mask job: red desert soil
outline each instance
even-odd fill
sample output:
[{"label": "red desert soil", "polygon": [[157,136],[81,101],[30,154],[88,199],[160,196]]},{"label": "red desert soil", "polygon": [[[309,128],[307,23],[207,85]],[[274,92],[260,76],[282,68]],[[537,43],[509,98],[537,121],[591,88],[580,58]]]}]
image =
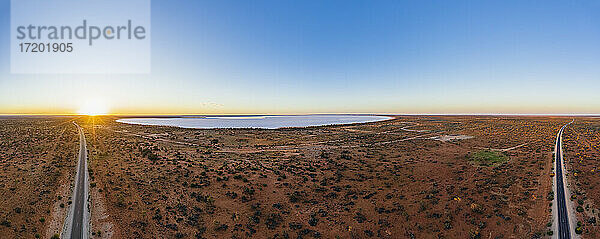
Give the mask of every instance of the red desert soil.
[{"label": "red desert soil", "polygon": [[[572,118],[556,117],[428,116],[399,116],[392,120],[362,124],[271,130],[249,129],[186,129],[171,127],[129,125],[115,122],[116,117],[0,117],[0,197],[0,238],[47,238],[60,231],[69,202],[75,166],[78,140],[74,120],[84,127],[88,144],[93,238],[488,238],[547,238],[551,213],[552,152],[557,131]],[[571,181],[584,238],[596,238],[600,235],[596,222],[599,216],[599,176],[597,172],[600,137],[600,120],[596,118],[576,118],[575,123],[566,128],[564,138],[565,156]]]},{"label": "red desert soil", "polygon": [[8,116],[0,118],[0,238],[32,238],[36,237],[49,238],[56,233],[60,233],[66,209],[70,199],[70,189],[78,142],[76,129],[72,123],[72,119],[63,117],[17,117]]},{"label": "red desert soil", "polygon": [[[298,238],[540,238],[546,235],[551,214],[547,196],[551,191],[552,152],[556,133],[570,118],[534,117],[439,116],[418,117],[413,116],[386,121],[364,124],[271,130],[247,129],[223,129],[207,130],[121,124],[111,117],[97,117],[78,120],[85,127],[90,153],[90,170],[92,189],[102,196],[105,218],[115,238]],[[476,161],[474,155],[494,155],[498,161]],[[106,236],[104,229],[95,227],[94,233]],[[442,141],[431,138],[436,136],[450,140]],[[93,205],[92,215],[99,209]]]},{"label": "red desert soil", "polygon": [[564,154],[569,173],[567,175],[571,185],[571,191],[574,197],[570,199],[575,202],[577,218],[583,232],[584,238],[600,238],[600,229],[598,225],[600,217],[600,174],[598,171],[600,168],[600,118],[597,117],[593,118],[577,118],[574,123],[567,127],[564,132]]}]

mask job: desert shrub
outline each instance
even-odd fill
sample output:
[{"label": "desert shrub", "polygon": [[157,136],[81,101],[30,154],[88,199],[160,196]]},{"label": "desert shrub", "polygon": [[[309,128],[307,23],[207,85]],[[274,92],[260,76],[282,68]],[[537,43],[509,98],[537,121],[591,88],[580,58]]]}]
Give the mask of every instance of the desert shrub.
[{"label": "desert shrub", "polygon": [[177,231],[178,229],[178,228],[177,224],[169,223],[171,224],[166,224],[165,227],[172,230]]},{"label": "desert shrub", "polygon": [[226,224],[220,224],[216,226],[215,231],[224,231],[228,229],[228,225]]},{"label": "desert shrub", "polygon": [[552,201],[554,198],[554,194],[552,191],[548,193],[547,198],[548,201]]},{"label": "desert shrub", "polygon": [[357,222],[362,223],[366,221],[367,220],[365,216],[366,215],[364,215],[359,212],[357,212],[355,216],[354,217],[354,218]]},{"label": "desert shrub", "polygon": [[480,163],[480,164],[485,165],[495,164],[504,162],[508,160],[508,158],[504,153],[495,151],[487,150],[481,150],[483,151],[476,152],[469,155],[469,160]]},{"label": "desert shrub", "polygon": [[444,223],[444,229],[448,230],[451,229],[452,229],[452,225],[450,221],[448,220],[447,219]]},{"label": "desert shrub", "polygon": [[318,222],[318,217],[317,219],[315,214],[313,214],[309,217],[311,218],[308,220],[309,225],[314,226],[316,226]]},{"label": "desert shrub", "polygon": [[11,226],[11,222],[5,219],[5,221],[4,219],[1,223],[0,221],[0,225],[7,227],[10,227]]},{"label": "desert shrub", "polygon": [[281,223],[283,220],[283,219],[280,214],[276,213],[272,213],[267,217],[266,221],[266,225],[268,229],[273,230],[277,228]]},{"label": "desert shrub", "polygon": [[351,156],[349,151],[344,150],[341,154],[340,157],[341,159],[350,160],[352,159],[352,156]]},{"label": "desert shrub", "polygon": [[246,187],[243,188],[243,193],[249,195],[254,195],[255,191],[255,189]]},{"label": "desert shrub", "polygon": [[159,159],[159,156],[155,154],[152,150],[153,149],[147,148],[140,148],[140,150],[142,157],[145,157],[152,161],[155,161]]},{"label": "desert shrub", "polygon": [[125,197],[121,194],[120,193],[117,197],[116,205],[119,207],[125,207],[126,203],[125,202]]},{"label": "desert shrub", "polygon": [[474,231],[470,231],[470,233],[469,234],[471,239],[480,239],[481,237],[481,235],[479,231],[475,230]]},{"label": "desert shrub", "polygon": [[302,229],[302,224],[293,222],[290,222],[289,224],[289,228],[292,230],[297,230]]},{"label": "desert shrub", "polygon": [[295,191],[291,194],[290,194],[289,198],[290,202],[294,203],[298,202],[302,199],[302,195],[299,191]]}]

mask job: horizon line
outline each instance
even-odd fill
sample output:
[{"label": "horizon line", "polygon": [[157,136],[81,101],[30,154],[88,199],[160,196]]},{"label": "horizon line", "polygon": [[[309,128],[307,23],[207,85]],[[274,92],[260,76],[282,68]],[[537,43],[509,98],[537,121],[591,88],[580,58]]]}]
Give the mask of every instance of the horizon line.
[{"label": "horizon line", "polygon": [[0,116],[113,116],[122,117],[124,116],[129,117],[142,116],[146,117],[153,116],[171,116],[175,117],[192,116],[289,116],[312,115],[370,115],[393,116],[600,116],[600,113],[396,113],[387,112],[383,113],[297,113],[273,114],[269,113],[265,114],[259,113],[235,113],[213,114],[197,114],[199,113],[173,114],[168,113],[166,114],[108,114],[97,115],[75,114],[55,114],[33,113],[28,113],[24,114],[20,113],[0,113]]}]

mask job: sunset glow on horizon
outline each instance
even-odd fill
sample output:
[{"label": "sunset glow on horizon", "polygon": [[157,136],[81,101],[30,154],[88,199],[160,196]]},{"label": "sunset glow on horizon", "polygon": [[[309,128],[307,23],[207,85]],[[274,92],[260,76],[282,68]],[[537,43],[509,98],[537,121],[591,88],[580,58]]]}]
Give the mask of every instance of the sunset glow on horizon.
[{"label": "sunset glow on horizon", "polygon": [[105,115],[109,114],[109,109],[107,105],[103,101],[95,99],[96,100],[90,100],[84,103],[78,111],[77,114],[83,115],[94,116]]}]

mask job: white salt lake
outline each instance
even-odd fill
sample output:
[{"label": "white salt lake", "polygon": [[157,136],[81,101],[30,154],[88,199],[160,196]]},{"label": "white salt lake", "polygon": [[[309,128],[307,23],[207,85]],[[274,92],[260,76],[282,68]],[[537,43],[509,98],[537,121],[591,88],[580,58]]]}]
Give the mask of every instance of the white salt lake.
[{"label": "white salt lake", "polygon": [[142,125],[167,126],[186,128],[208,129],[223,128],[251,128],[272,129],[298,127],[304,127],[348,124],[374,122],[391,119],[393,117],[368,115],[291,115],[287,116],[218,116],[220,117],[207,116],[189,117],[191,116],[171,118],[125,118],[117,120],[117,122]]}]

